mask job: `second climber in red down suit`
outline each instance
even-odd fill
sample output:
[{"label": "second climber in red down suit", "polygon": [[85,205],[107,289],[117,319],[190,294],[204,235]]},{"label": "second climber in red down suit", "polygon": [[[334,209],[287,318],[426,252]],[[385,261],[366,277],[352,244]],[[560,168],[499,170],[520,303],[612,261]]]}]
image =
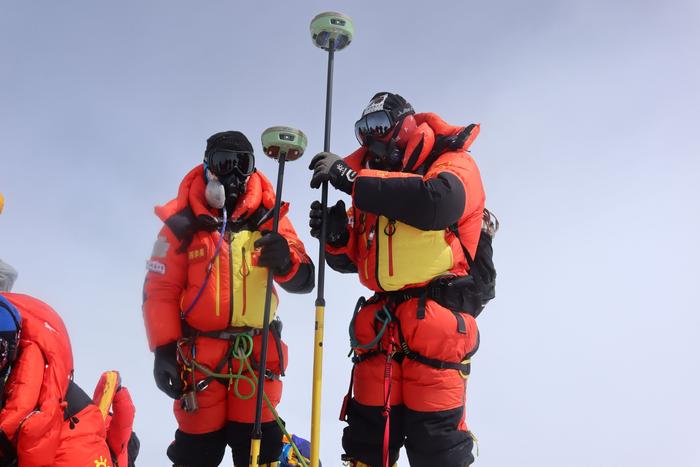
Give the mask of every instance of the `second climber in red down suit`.
[{"label": "second climber in red down suit", "polygon": [[[319,153],[311,162],[313,189],[325,181],[352,197],[352,206],[347,213],[343,201],[327,209],[327,263],[341,273],[358,273],[360,282],[375,293],[371,298],[358,302],[351,327],[351,344],[355,353],[351,388],[342,413],[348,424],[343,434],[344,459],[356,466],[387,466],[395,463],[404,444],[412,467],[465,467],[471,464],[473,441],[465,422],[466,387],[471,357],[478,349],[479,335],[474,315],[479,311],[450,306],[438,298],[442,290],[469,273],[467,254],[474,255],[480,236],[485,197],[479,170],[467,150],[478,133],[479,125],[450,126],[434,113],[416,113],[400,95],[382,92],[373,97],[356,124],[356,135],[362,147],[343,159],[331,153]],[[313,202],[310,215],[312,235],[319,237],[322,212],[320,203]]]},{"label": "second climber in red down suit", "polygon": [[[232,449],[234,464],[239,467],[247,466],[255,412],[255,383],[261,349],[263,317],[268,271],[273,270],[275,282],[288,292],[307,293],[314,287],[314,267],[286,214],[290,205],[283,202],[278,233],[271,232],[275,194],[270,182],[255,166],[252,145],[241,132],[229,131],[212,135],[207,142],[204,163],[191,170],[181,182],[177,198],[155,210],[164,223],[153,250],[145,282],[143,312],[150,348],[155,354],[154,376],[158,387],[175,400],[174,410],[178,425],[174,441],[167,450],[168,456],[179,467],[215,467],[222,461],[227,445]],[[287,349],[281,338],[281,322],[274,318],[270,324],[265,391],[274,407],[281,399]],[[261,465],[272,464],[278,460],[282,447],[282,433],[269,406],[263,405]],[[277,305],[277,295],[273,288],[272,319]]]}]

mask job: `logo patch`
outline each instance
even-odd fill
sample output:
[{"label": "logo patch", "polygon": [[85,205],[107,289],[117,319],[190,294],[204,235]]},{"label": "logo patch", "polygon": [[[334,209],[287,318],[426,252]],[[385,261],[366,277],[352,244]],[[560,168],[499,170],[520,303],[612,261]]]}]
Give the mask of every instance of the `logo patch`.
[{"label": "logo patch", "polygon": [[209,256],[208,254],[208,250],[206,246],[201,244],[195,246],[188,250],[187,254],[189,262],[194,263],[203,261],[208,260]]},{"label": "logo patch", "polygon": [[152,272],[164,275],[166,272],[166,268],[165,264],[157,261],[149,260],[146,264],[146,269],[150,272]]},{"label": "logo patch", "polygon": [[388,96],[388,94],[383,94],[371,100],[367,107],[365,109],[362,114],[363,117],[368,114],[378,111],[384,110],[384,103]]},{"label": "logo patch", "polygon": [[158,237],[153,247],[151,257],[158,258],[165,258],[170,247],[170,245],[165,236],[159,236]]}]

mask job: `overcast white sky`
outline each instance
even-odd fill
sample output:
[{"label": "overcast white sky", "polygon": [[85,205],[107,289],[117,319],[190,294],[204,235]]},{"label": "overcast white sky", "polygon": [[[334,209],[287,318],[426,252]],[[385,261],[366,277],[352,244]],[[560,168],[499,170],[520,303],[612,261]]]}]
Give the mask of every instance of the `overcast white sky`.
[{"label": "overcast white sky", "polygon": [[[700,4],[696,1],[407,1],[301,2],[71,1],[13,1],[0,4],[0,189],[8,200],[0,222],[0,257],[20,270],[15,291],[33,294],[54,306],[64,316],[74,347],[78,382],[90,392],[102,370],[119,368],[138,405],[136,428],[143,443],[139,466],[168,466],[165,451],[176,427],[168,398],[156,389],[140,311],[145,262],[160,225],[151,209],[175,196],[181,176],[201,160],[206,138],[217,130],[238,129],[247,134],[258,150],[258,167],[274,179],[275,164],[261,156],[259,135],[268,125],[296,125],[310,136],[307,158],[322,149],[326,55],[311,44],[307,25],[316,13],[335,8],[355,18],[357,38],[336,57],[332,150],[344,155],[356,148],[352,125],[373,93],[385,89],[403,94],[418,111],[435,111],[454,124],[482,123],[482,132],[472,148],[486,184],[488,205],[501,219],[502,229],[495,241],[499,296],[479,318],[483,343],[474,363],[469,392],[469,424],[481,441],[478,467],[698,466],[700,459],[697,437],[700,402],[698,201],[700,98]],[[354,277],[328,272],[322,458],[327,466],[339,465],[341,424],[336,417],[349,377],[347,324],[356,298],[365,292]],[[291,357],[281,411],[292,431],[308,437],[314,297],[283,294],[280,310]],[[318,194],[309,189],[305,159],[289,165],[283,198],[292,204],[291,217],[314,259],[318,250],[306,227],[308,206]]]}]

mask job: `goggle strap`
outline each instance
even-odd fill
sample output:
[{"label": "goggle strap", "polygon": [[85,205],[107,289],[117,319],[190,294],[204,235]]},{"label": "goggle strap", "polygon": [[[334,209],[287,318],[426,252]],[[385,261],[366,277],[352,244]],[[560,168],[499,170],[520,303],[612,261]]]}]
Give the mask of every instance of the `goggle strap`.
[{"label": "goggle strap", "polygon": [[391,138],[394,139],[397,137],[403,125],[403,117],[402,119],[394,123],[394,127]]}]

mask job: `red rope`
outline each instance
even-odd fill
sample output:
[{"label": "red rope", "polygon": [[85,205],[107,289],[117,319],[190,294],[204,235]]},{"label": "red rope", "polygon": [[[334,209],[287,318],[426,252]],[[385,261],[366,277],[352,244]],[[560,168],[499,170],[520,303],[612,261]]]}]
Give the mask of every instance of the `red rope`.
[{"label": "red rope", "polygon": [[389,453],[390,431],[391,392],[392,381],[393,356],[396,346],[396,342],[394,338],[394,324],[393,322],[388,326],[389,346],[387,353],[384,376],[384,400],[383,415],[385,419],[382,459],[383,467],[389,467]]}]

